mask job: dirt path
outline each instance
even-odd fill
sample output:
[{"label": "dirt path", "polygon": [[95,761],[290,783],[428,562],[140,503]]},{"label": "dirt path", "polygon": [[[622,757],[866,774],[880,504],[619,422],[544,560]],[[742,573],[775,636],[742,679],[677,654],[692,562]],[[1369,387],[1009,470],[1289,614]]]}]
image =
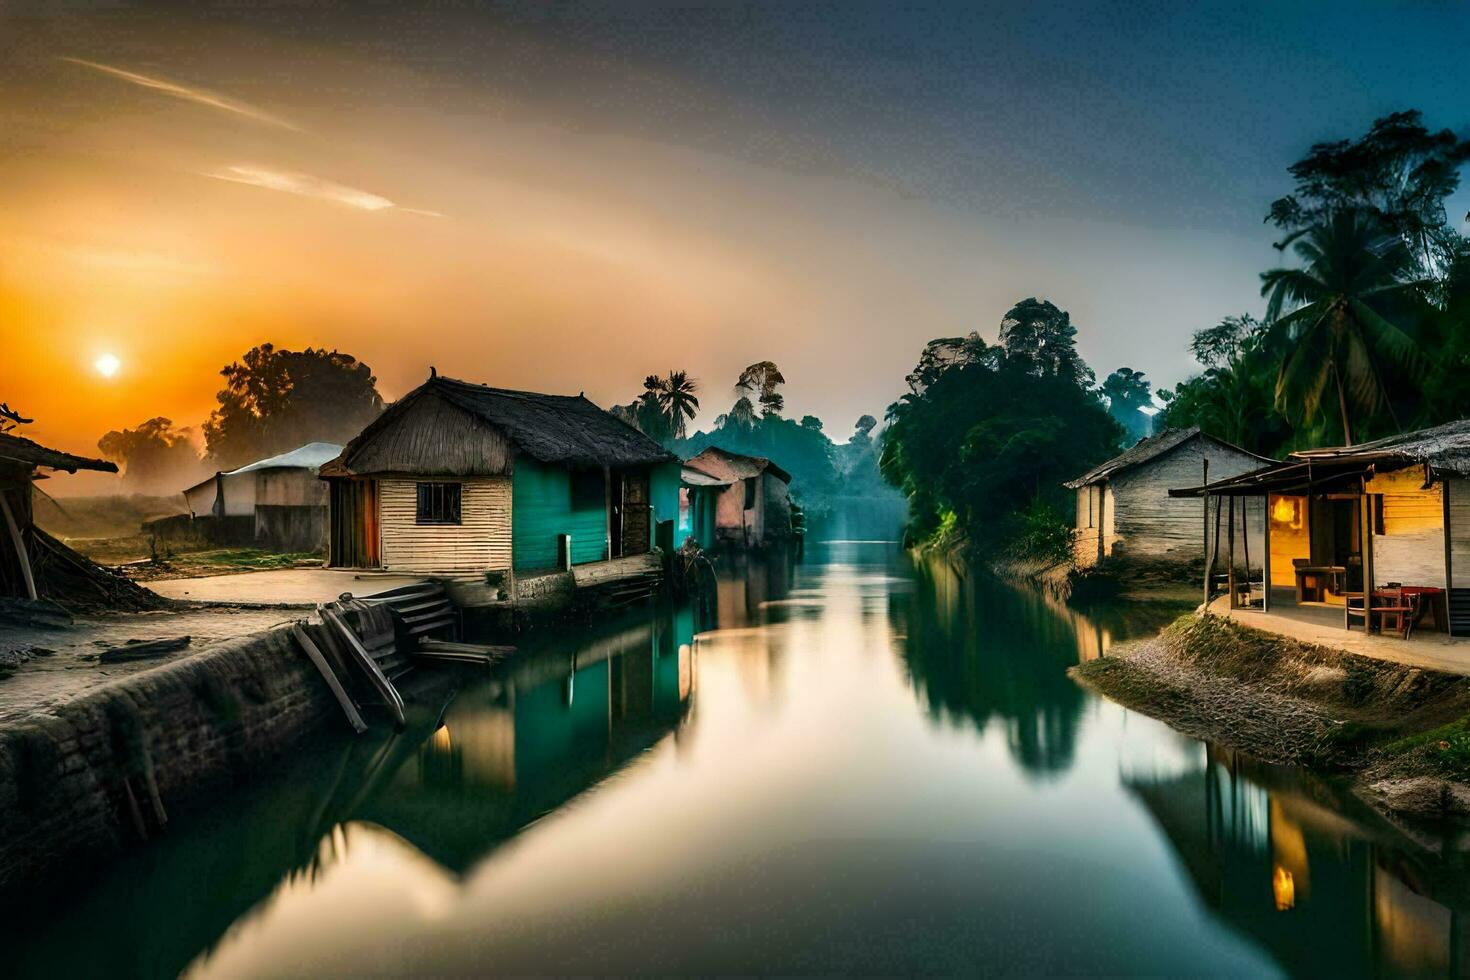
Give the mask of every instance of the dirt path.
[{"label": "dirt path", "polygon": [[[211,644],[303,617],[302,611],[267,609],[207,608],[78,618],[72,628],[57,630],[7,626],[0,630],[0,653],[16,651],[33,654],[11,674],[0,679],[0,725],[39,713],[111,681],[208,648]],[[87,658],[103,647],[120,645],[132,639],[145,640],[191,635],[191,646],[170,657],[103,666]],[[52,653],[37,653],[38,648]]]}]

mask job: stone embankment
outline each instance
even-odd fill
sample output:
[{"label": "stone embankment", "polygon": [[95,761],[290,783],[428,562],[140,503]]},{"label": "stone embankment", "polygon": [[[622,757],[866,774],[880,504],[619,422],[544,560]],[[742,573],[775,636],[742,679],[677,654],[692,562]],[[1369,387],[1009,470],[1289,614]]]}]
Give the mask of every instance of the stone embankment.
[{"label": "stone embankment", "polygon": [[1158,718],[1185,734],[1238,749],[1266,762],[1304,765],[1350,775],[1357,793],[1382,810],[1421,814],[1470,813],[1470,677],[1386,662],[1245,627],[1216,616],[1187,615],[1151,639],[1115,649],[1108,657],[1071,668],[1077,681],[1126,706]]},{"label": "stone embankment", "polygon": [[39,714],[0,726],[0,886],[10,896],[66,867],[107,857],[162,831],[171,812],[205,798],[212,790],[257,776],[297,742],[325,725],[340,724],[341,713],[319,675],[295,648],[288,629],[275,629],[220,642],[204,651],[169,664],[131,674]]}]

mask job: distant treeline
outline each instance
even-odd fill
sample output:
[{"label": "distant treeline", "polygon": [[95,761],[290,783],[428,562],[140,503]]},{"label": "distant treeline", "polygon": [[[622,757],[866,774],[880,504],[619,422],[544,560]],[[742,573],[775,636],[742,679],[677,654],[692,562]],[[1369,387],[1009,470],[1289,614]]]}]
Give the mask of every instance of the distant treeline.
[{"label": "distant treeline", "polygon": [[613,412],[686,459],[711,446],[743,454],[770,458],[792,475],[792,494],[812,516],[830,512],[839,496],[892,500],[897,495],[880,477],[874,431],[878,423],[872,415],[860,416],[846,442],[834,443],[825,432],[822,420],[809,414],[797,421],[783,415],[785,378],[775,363],[763,360],[749,366],[740,374],[732,388],[734,399],[730,409],[716,417],[710,429],[688,434],[687,423],[699,412],[699,383],[682,371],[674,371],[663,377],[651,375],[645,379],[643,391],[632,402],[612,408]]}]

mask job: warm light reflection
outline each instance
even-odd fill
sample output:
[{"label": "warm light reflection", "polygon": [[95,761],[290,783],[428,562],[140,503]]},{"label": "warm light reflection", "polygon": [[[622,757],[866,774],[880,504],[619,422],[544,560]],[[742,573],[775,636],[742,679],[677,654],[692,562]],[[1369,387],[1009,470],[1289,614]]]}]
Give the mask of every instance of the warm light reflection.
[{"label": "warm light reflection", "polygon": [[1295,884],[1293,874],[1280,865],[1275,865],[1272,883],[1276,908],[1280,911],[1291,910],[1295,904]]}]

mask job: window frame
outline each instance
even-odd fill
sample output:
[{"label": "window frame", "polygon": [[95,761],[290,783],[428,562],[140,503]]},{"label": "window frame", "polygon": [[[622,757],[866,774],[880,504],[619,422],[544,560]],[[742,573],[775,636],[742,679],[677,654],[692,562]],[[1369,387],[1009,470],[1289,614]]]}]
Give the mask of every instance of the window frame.
[{"label": "window frame", "polygon": [[463,483],[446,481],[415,481],[416,495],[415,524],[419,526],[461,526],[463,522]]}]

